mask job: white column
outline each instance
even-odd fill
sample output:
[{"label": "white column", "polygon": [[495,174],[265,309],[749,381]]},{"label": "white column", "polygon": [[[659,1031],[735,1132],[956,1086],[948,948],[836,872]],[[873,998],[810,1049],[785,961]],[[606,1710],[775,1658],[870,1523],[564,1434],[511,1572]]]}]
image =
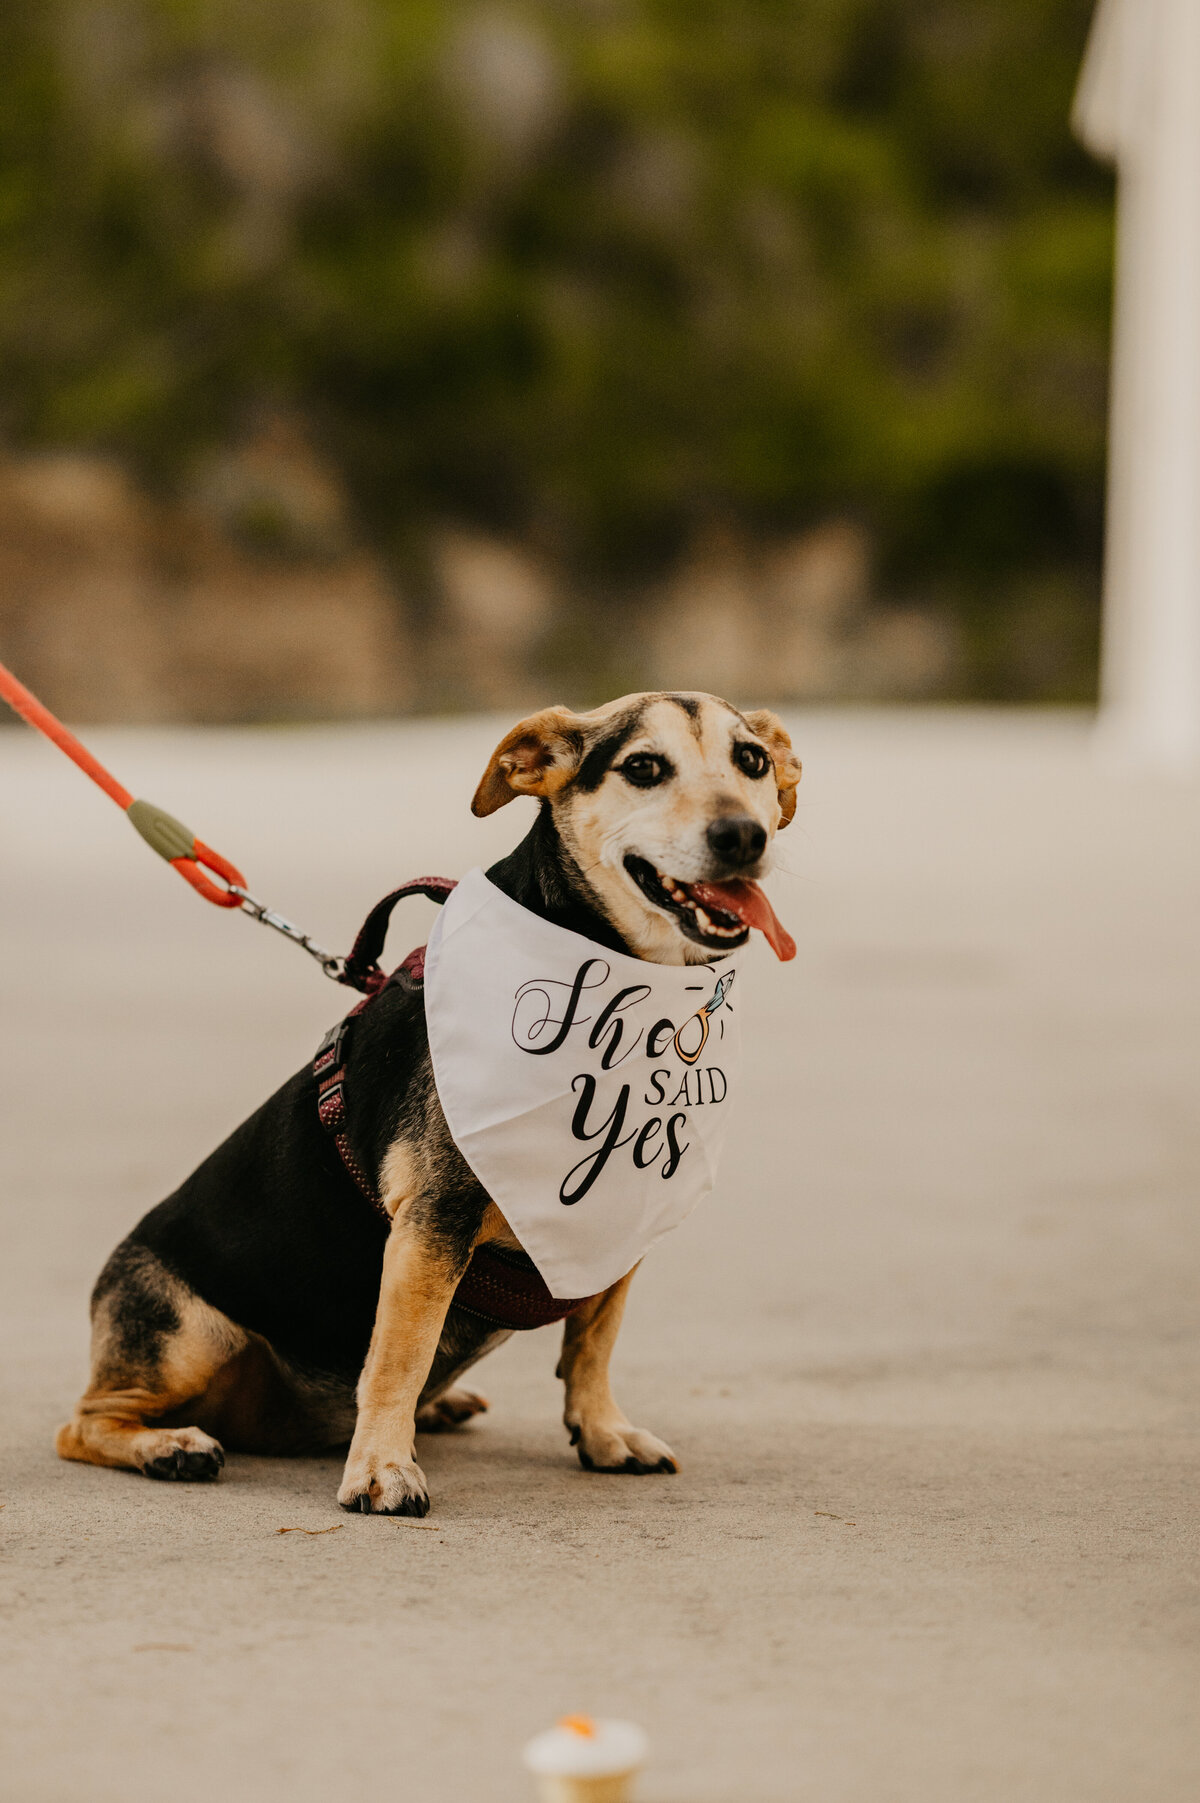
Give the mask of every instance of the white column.
[{"label": "white column", "polygon": [[1100,722],[1101,745],[1126,763],[1182,771],[1200,765],[1200,0],[1101,0],[1076,104],[1075,125],[1091,148],[1118,161],[1117,261]]}]

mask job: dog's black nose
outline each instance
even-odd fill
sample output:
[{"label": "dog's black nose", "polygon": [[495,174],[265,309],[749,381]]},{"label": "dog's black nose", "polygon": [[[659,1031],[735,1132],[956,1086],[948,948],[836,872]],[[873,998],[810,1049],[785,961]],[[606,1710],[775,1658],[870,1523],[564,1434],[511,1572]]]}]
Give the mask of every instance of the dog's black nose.
[{"label": "dog's black nose", "polygon": [[718,818],[708,825],[706,837],[710,848],[726,867],[733,869],[745,868],[757,862],[761,857],[765,848],[767,836],[764,826],[752,816],[745,814],[728,814]]}]

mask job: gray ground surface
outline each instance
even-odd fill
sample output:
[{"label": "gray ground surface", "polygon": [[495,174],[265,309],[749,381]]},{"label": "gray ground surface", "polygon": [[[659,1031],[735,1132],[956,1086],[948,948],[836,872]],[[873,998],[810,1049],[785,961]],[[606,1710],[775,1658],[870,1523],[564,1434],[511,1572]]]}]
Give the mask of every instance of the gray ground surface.
[{"label": "gray ground surface", "polygon": [[[515,1340],[479,1370],[494,1411],[459,1437],[422,1443],[435,1501],[430,1527],[339,1514],[336,1463],[233,1459],[217,1487],[176,1487],[54,1460],[50,1440],[85,1375],[87,1290],[111,1244],[312,1048],[340,999],[293,949],[196,901],[85,783],[28,735],[0,733],[3,1456],[5,1797],[21,1803],[158,1798],[304,1803],[351,1795],[518,1803],[522,1739],[567,1709],[632,1715],[654,1740],[646,1803],[1121,1803],[1194,1799],[1199,1745],[1196,1540],[1200,959],[1200,790],[1118,779],[1093,765],[1081,721],[1032,717],[845,715],[795,723],[807,775],[775,895],[802,948],[790,968],[754,953],[748,1083],[720,1189],[640,1274],[618,1357],[618,1387],[632,1416],[673,1443],[684,1467],[676,1479],[589,1477],[575,1466],[559,1426],[554,1329]],[[338,946],[394,879],[486,860],[523,830],[525,804],[476,824],[466,805],[496,722],[341,731],[93,736],[127,780],[244,862],[255,889]],[[396,958],[425,934],[433,911],[416,903],[395,932]]]}]

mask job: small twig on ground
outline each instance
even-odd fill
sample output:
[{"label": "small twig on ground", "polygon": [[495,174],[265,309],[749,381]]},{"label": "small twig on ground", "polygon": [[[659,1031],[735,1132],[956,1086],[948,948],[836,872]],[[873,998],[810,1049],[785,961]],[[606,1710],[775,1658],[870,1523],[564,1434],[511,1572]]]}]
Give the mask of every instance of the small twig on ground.
[{"label": "small twig on ground", "polygon": [[291,1533],[299,1533],[313,1537],[340,1531],[345,1524],[340,1523],[318,1530],[314,1530],[299,1526],[280,1527],[276,1530],[277,1536]]},{"label": "small twig on ground", "polygon": [[814,1510],[814,1515],[842,1522],[846,1525],[857,1526],[856,1522],[840,1516],[828,1511],[818,1510]]}]

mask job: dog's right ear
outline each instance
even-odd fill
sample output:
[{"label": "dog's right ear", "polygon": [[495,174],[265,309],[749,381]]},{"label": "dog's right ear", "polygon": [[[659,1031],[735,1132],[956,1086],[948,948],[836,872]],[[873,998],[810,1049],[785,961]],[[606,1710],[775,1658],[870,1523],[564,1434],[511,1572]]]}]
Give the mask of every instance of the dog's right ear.
[{"label": "dog's right ear", "polygon": [[479,817],[490,815],[520,793],[549,799],[562,789],[578,771],[584,748],[583,718],[565,707],[554,705],[516,724],[495,749],[472,801],[472,813]]}]

